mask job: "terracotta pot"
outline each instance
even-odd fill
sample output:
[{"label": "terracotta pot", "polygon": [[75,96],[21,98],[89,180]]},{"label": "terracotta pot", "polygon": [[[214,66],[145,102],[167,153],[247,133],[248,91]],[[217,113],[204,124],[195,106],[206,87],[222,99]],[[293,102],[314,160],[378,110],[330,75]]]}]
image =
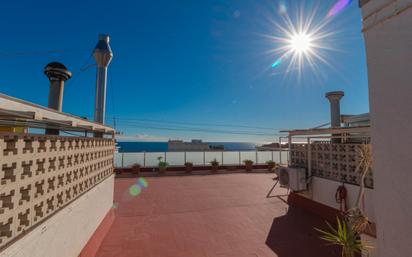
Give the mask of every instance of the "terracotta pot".
[{"label": "terracotta pot", "polygon": [[134,174],[138,174],[136,175],[140,174],[140,172],[141,168],[139,167],[132,167],[132,173]]},{"label": "terracotta pot", "polygon": [[247,172],[251,172],[253,168],[253,164],[245,164],[245,168]]},{"label": "terracotta pot", "polygon": [[193,168],[193,166],[191,165],[187,165],[185,166],[186,168],[186,172],[188,173],[192,172]]},{"label": "terracotta pot", "polygon": [[166,172],[167,168],[168,167],[159,167],[158,171],[160,172],[158,173],[164,174]]},{"label": "terracotta pot", "polygon": [[212,165],[212,170],[213,172],[217,172],[218,171],[218,167],[220,166],[216,165]]}]

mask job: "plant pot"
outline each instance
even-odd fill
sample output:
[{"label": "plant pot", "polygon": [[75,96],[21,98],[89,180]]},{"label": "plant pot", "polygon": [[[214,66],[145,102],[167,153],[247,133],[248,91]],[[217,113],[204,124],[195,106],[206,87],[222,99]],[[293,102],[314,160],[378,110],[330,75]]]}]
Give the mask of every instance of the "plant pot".
[{"label": "plant pot", "polygon": [[191,173],[193,169],[193,166],[185,166],[186,168],[186,173]]},{"label": "plant pot", "polygon": [[253,168],[253,164],[245,164],[245,168],[247,172],[251,172]]},{"label": "plant pot", "polygon": [[268,164],[268,171],[273,171],[273,170],[275,166],[274,164]]},{"label": "plant pot", "polygon": [[132,167],[132,173],[138,175],[140,174],[140,167],[138,168],[134,167],[133,169]]},{"label": "plant pot", "polygon": [[218,170],[218,165],[212,165],[212,172],[217,172]]},{"label": "plant pot", "polygon": [[159,167],[159,170],[158,170],[160,174],[164,174],[165,173],[167,168],[165,167]]}]

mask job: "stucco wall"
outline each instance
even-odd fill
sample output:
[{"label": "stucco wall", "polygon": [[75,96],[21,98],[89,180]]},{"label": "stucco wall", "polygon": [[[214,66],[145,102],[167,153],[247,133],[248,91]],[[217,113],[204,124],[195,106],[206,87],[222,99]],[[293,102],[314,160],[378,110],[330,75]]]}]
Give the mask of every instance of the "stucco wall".
[{"label": "stucco wall", "polygon": [[[335,197],[335,193],[338,187],[342,185],[342,183],[330,180],[317,177],[312,177],[312,200],[316,201],[336,209],[339,209],[340,205],[336,202]],[[369,219],[374,222],[375,221],[374,200],[374,190],[370,189],[366,189],[365,194],[364,200],[365,208],[365,212]],[[359,190],[359,186],[345,184],[347,191],[347,204],[348,208],[354,207]]]},{"label": "stucco wall", "polygon": [[362,7],[364,32],[367,56],[371,121],[372,128],[371,132],[373,151],[373,164],[375,188],[375,208],[377,227],[377,242],[378,257],[401,257],[412,256],[412,166],[412,157],[411,153],[412,139],[411,135],[412,129],[412,84],[411,80],[412,68],[412,0],[406,0],[392,1],[388,0],[371,0]]},{"label": "stucco wall", "polygon": [[16,242],[0,253],[0,257],[77,257],[91,236],[112,206],[113,200],[114,176],[112,175],[57,213]]}]

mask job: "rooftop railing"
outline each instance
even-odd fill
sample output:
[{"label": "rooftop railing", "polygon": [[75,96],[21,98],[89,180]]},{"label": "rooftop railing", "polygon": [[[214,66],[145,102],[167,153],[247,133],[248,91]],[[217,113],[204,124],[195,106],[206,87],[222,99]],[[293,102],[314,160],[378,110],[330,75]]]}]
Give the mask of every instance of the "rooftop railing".
[{"label": "rooftop railing", "polygon": [[116,168],[126,168],[130,167],[134,164],[139,164],[143,167],[158,167],[158,157],[161,157],[163,161],[168,162],[170,166],[184,166],[185,162],[190,162],[197,166],[209,166],[211,161],[216,160],[218,161],[220,165],[242,165],[244,160],[251,160],[256,164],[264,164],[268,161],[273,161],[280,164],[286,164],[288,159],[288,149],[281,149],[277,151],[204,151],[170,152],[139,152],[115,153],[114,164]]}]

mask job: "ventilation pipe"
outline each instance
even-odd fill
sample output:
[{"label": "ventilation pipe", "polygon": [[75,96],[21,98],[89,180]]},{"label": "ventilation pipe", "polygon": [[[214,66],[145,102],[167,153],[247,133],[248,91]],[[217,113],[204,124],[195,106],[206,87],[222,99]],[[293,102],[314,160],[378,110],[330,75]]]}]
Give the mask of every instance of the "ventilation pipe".
[{"label": "ventilation pipe", "polygon": [[[49,108],[56,110],[60,112],[62,111],[63,96],[64,88],[64,82],[69,79],[70,79],[72,75],[63,64],[56,62],[50,62],[44,69],[44,73],[48,78],[50,82],[48,105]],[[57,135],[59,134],[59,130],[55,129],[46,129],[46,134]]]},{"label": "ventilation pipe", "polygon": [[[330,92],[326,93],[325,97],[329,100],[330,104],[331,128],[339,128],[341,125],[340,101],[343,96],[344,96],[344,92],[342,91],[332,91],[334,92]],[[337,143],[341,142],[341,138],[336,138],[332,139],[332,142]],[[334,134],[331,136],[340,136],[340,134]]]},{"label": "ventilation pipe", "polygon": [[113,54],[109,44],[109,35],[99,34],[99,40],[97,44],[94,49],[93,53],[97,66],[96,85],[95,108],[94,117],[94,121],[99,123],[104,124],[105,120],[106,93],[107,73],[107,68],[111,61],[113,56]]}]

